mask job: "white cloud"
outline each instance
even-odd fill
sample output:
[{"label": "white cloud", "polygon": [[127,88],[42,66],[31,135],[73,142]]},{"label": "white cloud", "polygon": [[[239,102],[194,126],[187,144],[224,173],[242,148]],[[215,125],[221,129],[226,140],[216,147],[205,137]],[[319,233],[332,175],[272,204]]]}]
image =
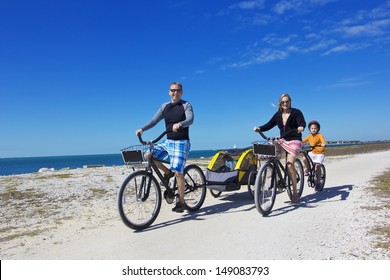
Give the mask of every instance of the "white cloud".
[{"label": "white cloud", "polygon": [[297,1],[279,1],[274,7],[274,12],[278,14],[284,14],[286,11],[294,9],[297,9],[297,6],[293,3]]},{"label": "white cloud", "polygon": [[335,83],[328,85],[322,88],[325,89],[344,88],[348,88],[364,86],[369,84],[372,82],[365,80],[363,80],[357,77],[353,77],[355,78],[348,78],[343,80],[337,81]]},{"label": "white cloud", "polygon": [[248,59],[240,61],[240,62],[233,63],[229,65],[229,68],[242,68],[254,65],[281,60],[286,59],[289,55],[288,51],[282,50],[271,49],[267,48],[269,49],[262,49],[257,53],[253,55],[251,55]]},{"label": "white cloud", "polygon": [[267,34],[263,39],[263,41],[271,45],[278,46],[290,43],[292,40],[298,37],[299,36],[295,34],[291,34],[287,36],[283,37],[278,36],[276,33],[269,33],[271,34]]},{"label": "white cloud", "polygon": [[[369,10],[359,10],[349,14],[346,19],[344,11],[329,15],[319,11],[316,15],[323,15],[319,18],[300,12],[308,12],[327,4],[338,0],[280,0],[275,2],[255,1],[243,1],[229,7],[229,11],[235,10],[236,18],[247,26],[261,25],[258,31],[263,37],[251,45],[247,46],[239,58],[228,58],[235,63],[228,63],[227,68],[239,68],[286,59],[293,54],[297,55],[314,54],[325,56],[357,51],[375,46],[376,49],[387,50],[390,42],[390,1]],[[298,13],[293,17],[283,16],[288,11]],[[291,28],[282,28],[287,24],[292,24]],[[288,34],[283,34],[283,30],[289,30]],[[269,13],[263,13],[260,9],[267,10]],[[270,23],[277,23],[274,28]],[[269,33],[264,34],[264,30]]]},{"label": "white cloud", "polygon": [[303,11],[312,9],[318,6],[322,6],[328,4],[328,3],[337,1],[339,0],[281,0],[275,4],[273,9],[275,13],[279,14],[283,14],[291,10],[296,11]]},{"label": "white cloud", "polygon": [[350,50],[350,47],[346,45],[340,45],[338,46],[337,46],[329,50],[323,54],[321,55],[323,56],[330,55],[328,54],[336,53],[345,52]]},{"label": "white cloud", "polygon": [[323,56],[330,55],[330,54],[347,52],[360,50],[366,48],[372,44],[366,43],[356,43],[354,44],[343,44],[335,47],[327,51],[320,56]]},{"label": "white cloud", "polygon": [[264,7],[264,0],[254,0],[250,1],[243,1],[233,5],[229,6],[229,9],[238,9],[245,10],[260,9]]},{"label": "white cloud", "polygon": [[337,43],[337,41],[333,39],[321,39],[323,40],[314,43],[307,47],[302,49],[301,52],[303,53],[307,53],[311,52],[318,51],[328,48],[332,45],[336,43]]},{"label": "white cloud", "polygon": [[335,31],[347,36],[380,36],[389,31],[385,29],[390,25],[390,19],[382,19],[384,20],[379,20],[365,23],[365,24],[350,26],[346,26],[338,28],[333,31]]}]

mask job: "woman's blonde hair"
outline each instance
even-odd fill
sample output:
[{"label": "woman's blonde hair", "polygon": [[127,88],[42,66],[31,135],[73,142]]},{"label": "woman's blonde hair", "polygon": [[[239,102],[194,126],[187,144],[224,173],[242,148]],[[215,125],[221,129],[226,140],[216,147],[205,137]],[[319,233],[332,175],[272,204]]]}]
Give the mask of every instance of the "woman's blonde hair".
[{"label": "woman's blonde hair", "polygon": [[281,113],[283,110],[281,106],[282,102],[282,100],[285,96],[286,97],[288,98],[290,102],[290,107],[291,105],[291,98],[289,94],[285,93],[281,95],[279,99],[278,108],[278,109]]}]

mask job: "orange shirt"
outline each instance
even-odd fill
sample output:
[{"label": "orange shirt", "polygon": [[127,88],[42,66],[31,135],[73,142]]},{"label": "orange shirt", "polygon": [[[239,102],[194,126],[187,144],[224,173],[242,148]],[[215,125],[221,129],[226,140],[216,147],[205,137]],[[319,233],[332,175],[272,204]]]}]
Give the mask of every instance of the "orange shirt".
[{"label": "orange shirt", "polygon": [[322,134],[320,133],[318,133],[314,135],[311,134],[302,140],[302,144],[303,143],[309,142],[310,146],[315,146],[313,150],[312,151],[313,154],[324,154],[325,152],[325,147],[322,147],[318,145],[325,144],[326,144],[325,140]]}]

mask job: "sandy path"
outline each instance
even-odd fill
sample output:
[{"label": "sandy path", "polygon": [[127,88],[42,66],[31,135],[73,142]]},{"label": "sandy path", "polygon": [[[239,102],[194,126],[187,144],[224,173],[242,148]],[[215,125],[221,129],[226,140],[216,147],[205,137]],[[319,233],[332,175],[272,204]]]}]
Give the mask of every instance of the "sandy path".
[{"label": "sandy path", "polygon": [[[367,232],[376,223],[380,223],[386,218],[383,212],[365,210],[362,206],[379,204],[366,189],[369,179],[390,167],[390,151],[377,153],[363,154],[350,157],[342,157],[328,158],[326,162],[327,174],[327,182],[323,192],[316,193],[306,185],[301,201],[296,205],[290,204],[286,193],[278,194],[273,213],[265,218],[258,213],[245,187],[237,192],[224,193],[220,198],[214,198],[208,193],[204,206],[195,214],[179,214],[171,212],[172,205],[163,202],[160,215],[151,227],[141,232],[135,232],[125,226],[120,220],[116,211],[116,190],[112,189],[107,195],[90,203],[77,218],[66,220],[57,226],[52,220],[51,230],[37,236],[27,237],[1,242],[1,259],[102,259],[106,260],[128,259],[266,259],[271,260],[296,259],[312,260],[325,259],[390,259],[390,252],[374,248],[375,236]],[[100,172],[108,172],[112,178],[111,186],[118,186],[126,175],[121,168],[109,168],[97,170],[83,170],[79,172]]]}]

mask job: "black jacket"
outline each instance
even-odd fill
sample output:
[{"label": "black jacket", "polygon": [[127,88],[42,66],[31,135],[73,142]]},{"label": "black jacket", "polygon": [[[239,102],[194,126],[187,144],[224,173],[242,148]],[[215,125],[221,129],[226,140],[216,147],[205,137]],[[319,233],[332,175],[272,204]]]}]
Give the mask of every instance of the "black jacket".
[{"label": "black jacket", "polygon": [[[306,124],[304,117],[302,113],[299,109],[291,108],[291,113],[287,121],[285,126],[283,123],[282,114],[283,113],[279,111],[275,113],[268,123],[260,127],[260,131],[267,131],[271,129],[276,126],[278,126],[280,130],[280,136],[284,138],[286,141],[297,140],[302,140],[302,134],[295,131],[290,133],[288,132],[301,126],[305,128]],[[288,134],[284,137],[287,132]]]}]

